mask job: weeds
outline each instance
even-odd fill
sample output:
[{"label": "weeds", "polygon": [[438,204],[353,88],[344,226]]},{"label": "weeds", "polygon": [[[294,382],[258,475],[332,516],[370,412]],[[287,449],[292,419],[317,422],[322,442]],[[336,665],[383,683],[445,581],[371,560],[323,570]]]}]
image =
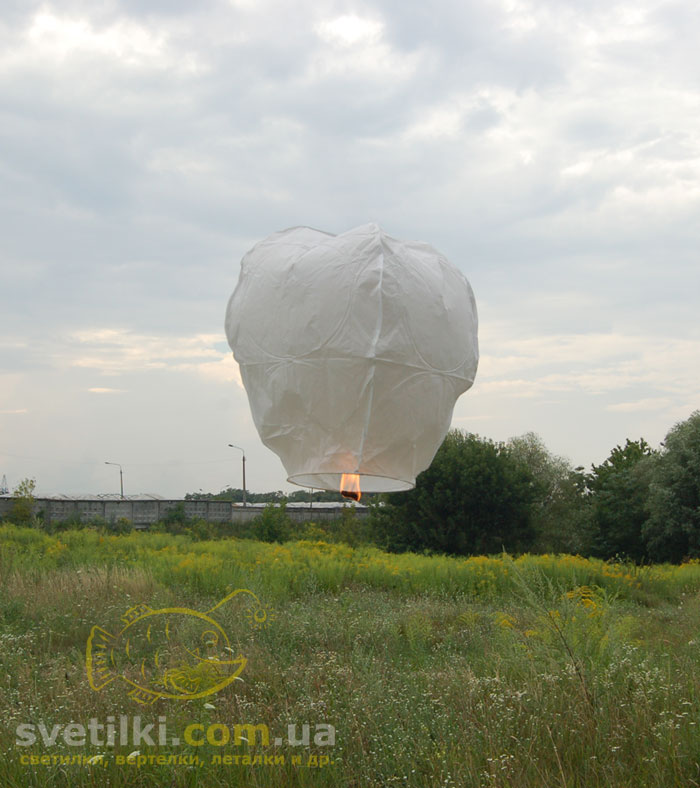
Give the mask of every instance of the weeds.
[{"label": "weeds", "polygon": [[[0,539],[0,786],[106,786],[254,786],[383,788],[390,785],[519,788],[599,788],[700,786],[697,726],[700,722],[700,567],[697,563],[643,569],[567,556],[482,557],[465,559],[402,555],[311,540],[284,544],[234,540],[199,542],[185,535],[131,534],[110,537],[86,530],[48,534],[5,526]],[[85,680],[85,642],[93,625],[113,630],[128,607],[140,603],[208,610],[236,587],[248,587],[276,611],[272,626],[250,629],[243,608],[230,601],[216,610],[217,619],[249,660],[242,681],[205,701],[159,701],[139,708],[116,683],[94,692]],[[189,724],[265,723],[277,737],[291,725],[330,723],[338,732],[326,768],[291,766],[291,755],[321,755],[314,744],[263,749],[213,745],[141,748],[144,754],[199,755],[201,767],[117,764],[115,755],[127,756],[135,748],[55,745],[17,746],[17,725],[42,721],[47,727],[123,715],[156,724],[160,716],[183,741]],[[37,755],[106,754],[105,765],[26,765],[19,758],[30,751]],[[216,756],[255,753],[287,756],[286,764],[223,766]]]}]

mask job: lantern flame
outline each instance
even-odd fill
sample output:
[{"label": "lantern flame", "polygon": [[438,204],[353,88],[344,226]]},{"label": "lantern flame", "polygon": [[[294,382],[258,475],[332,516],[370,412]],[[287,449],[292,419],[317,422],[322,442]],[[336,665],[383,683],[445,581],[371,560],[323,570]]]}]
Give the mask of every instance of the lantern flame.
[{"label": "lantern flame", "polygon": [[341,478],[340,489],[341,495],[345,497],[359,502],[361,498],[360,479],[359,474],[347,474],[343,473]]}]

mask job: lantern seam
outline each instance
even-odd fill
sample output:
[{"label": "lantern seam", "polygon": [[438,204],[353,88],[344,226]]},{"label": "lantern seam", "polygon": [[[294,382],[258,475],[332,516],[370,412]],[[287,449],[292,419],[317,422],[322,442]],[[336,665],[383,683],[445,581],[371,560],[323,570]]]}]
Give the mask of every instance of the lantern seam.
[{"label": "lantern seam", "polygon": [[371,417],[375,388],[376,366],[376,350],[383,325],[383,285],[385,262],[383,233],[378,227],[380,247],[380,264],[378,288],[379,298],[379,316],[372,341],[371,351],[372,369],[369,383],[370,389],[366,413],[357,458],[357,468],[361,468],[365,442],[369,428]]}]

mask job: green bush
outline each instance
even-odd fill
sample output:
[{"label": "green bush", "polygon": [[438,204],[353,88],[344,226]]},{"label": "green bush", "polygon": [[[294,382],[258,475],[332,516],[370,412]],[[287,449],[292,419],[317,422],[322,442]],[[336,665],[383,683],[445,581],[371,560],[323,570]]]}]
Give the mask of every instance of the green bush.
[{"label": "green bush", "polygon": [[266,505],[260,516],[253,521],[255,537],[261,541],[268,542],[285,542],[289,537],[292,530],[292,523],[290,518],[286,511],[286,505],[284,502],[279,505],[273,504]]}]

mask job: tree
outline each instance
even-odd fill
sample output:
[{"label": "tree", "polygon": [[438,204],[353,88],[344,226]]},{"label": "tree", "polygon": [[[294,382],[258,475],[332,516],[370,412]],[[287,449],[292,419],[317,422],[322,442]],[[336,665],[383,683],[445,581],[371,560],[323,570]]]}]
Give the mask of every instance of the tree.
[{"label": "tree", "polygon": [[388,495],[386,505],[376,510],[377,542],[392,550],[427,550],[455,554],[476,554],[524,550],[530,547],[533,535],[530,521],[532,505],[536,495],[536,485],[531,474],[511,454],[507,447],[476,435],[454,430],[448,434],[429,468],[418,476],[415,489]]},{"label": "tree", "polygon": [[509,439],[507,446],[511,456],[522,464],[532,476],[536,484],[536,494],[532,510],[532,525],[535,535],[533,550],[540,552],[558,552],[577,553],[585,551],[588,539],[589,519],[580,472],[572,468],[568,460],[551,453],[537,434],[529,432],[523,435]]},{"label": "tree", "polygon": [[260,515],[254,519],[253,524],[255,528],[255,537],[261,541],[268,542],[283,542],[288,538],[291,531],[292,522],[289,516],[286,512],[286,503],[283,502],[279,505],[272,503],[267,504]]},{"label": "tree", "polygon": [[647,507],[649,516],[643,530],[650,556],[655,561],[680,562],[683,558],[700,556],[700,411],[696,411],[684,422],[677,423],[669,432],[663,444],[663,450],[653,471]]},{"label": "tree", "polygon": [[36,479],[26,478],[19,482],[13,492],[14,502],[10,514],[11,521],[18,525],[29,525],[34,523],[34,511],[35,501],[34,494],[36,486]]},{"label": "tree", "polygon": [[641,437],[637,442],[627,439],[624,447],[616,446],[602,465],[594,466],[586,481],[592,510],[592,530],[591,553],[602,558],[610,558],[617,555],[641,562],[648,557],[643,530],[647,517],[646,507],[653,466],[659,456]]}]

